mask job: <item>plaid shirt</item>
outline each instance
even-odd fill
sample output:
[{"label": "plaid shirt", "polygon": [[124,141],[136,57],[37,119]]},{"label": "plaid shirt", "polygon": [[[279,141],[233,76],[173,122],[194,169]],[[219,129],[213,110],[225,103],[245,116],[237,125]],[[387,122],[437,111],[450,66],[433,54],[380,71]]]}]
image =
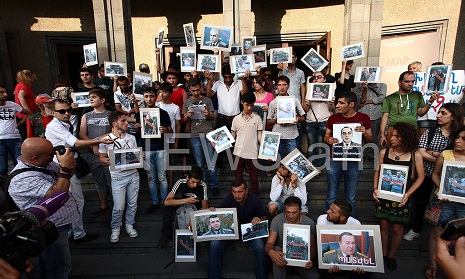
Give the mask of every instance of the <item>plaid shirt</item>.
[{"label": "plaid shirt", "polygon": [[[429,129],[424,132],[420,139],[419,148],[424,148],[429,151],[441,152],[446,149],[446,148],[449,144],[451,139],[450,138],[443,135],[439,127],[437,127],[435,131],[435,134],[431,142],[431,143],[428,144],[427,140],[428,142]],[[432,162],[424,160],[425,175],[431,178],[434,167],[434,162]]]}]

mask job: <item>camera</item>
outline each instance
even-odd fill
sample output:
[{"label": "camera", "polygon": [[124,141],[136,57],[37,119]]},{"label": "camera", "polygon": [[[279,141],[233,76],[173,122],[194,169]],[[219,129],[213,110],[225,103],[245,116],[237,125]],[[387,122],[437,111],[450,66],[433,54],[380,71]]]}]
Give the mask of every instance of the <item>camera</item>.
[{"label": "camera", "polygon": [[465,218],[461,218],[463,219],[458,219],[449,221],[445,227],[441,235],[441,238],[447,241],[455,240],[462,236],[465,236]]},{"label": "camera", "polygon": [[[64,155],[66,151],[66,147],[62,145],[59,145],[55,147],[54,146],[53,150],[58,152],[60,155]],[[69,148],[71,152],[76,153],[77,150],[74,146]]]}]

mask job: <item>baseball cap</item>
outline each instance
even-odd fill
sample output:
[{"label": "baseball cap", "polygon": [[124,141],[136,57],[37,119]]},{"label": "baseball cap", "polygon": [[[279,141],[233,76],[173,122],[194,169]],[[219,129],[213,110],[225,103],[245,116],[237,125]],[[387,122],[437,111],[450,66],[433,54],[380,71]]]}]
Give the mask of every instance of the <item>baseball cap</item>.
[{"label": "baseball cap", "polygon": [[141,63],[139,66],[139,70],[141,71],[145,71],[150,70],[149,65],[145,63]]},{"label": "baseball cap", "polygon": [[36,97],[35,101],[36,105],[42,105],[44,103],[48,103],[54,101],[55,99],[50,97],[50,96],[44,93],[45,94],[41,94]]}]

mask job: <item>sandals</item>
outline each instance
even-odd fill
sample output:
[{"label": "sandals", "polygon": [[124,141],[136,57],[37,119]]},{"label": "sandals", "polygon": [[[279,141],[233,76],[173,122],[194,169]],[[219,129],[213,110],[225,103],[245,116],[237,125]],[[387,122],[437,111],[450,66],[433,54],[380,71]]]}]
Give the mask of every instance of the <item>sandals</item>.
[{"label": "sandals", "polygon": [[428,265],[425,271],[425,278],[430,279],[436,279],[436,276],[437,268],[435,268],[431,265]]}]

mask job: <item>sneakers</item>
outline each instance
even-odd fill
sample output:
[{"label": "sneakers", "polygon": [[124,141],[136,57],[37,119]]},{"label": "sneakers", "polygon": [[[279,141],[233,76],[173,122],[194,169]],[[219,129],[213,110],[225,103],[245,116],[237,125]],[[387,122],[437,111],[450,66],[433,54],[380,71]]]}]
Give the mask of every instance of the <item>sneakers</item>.
[{"label": "sneakers", "polygon": [[129,237],[134,238],[138,236],[138,233],[134,228],[132,224],[126,224],[125,227],[127,234],[128,232]]},{"label": "sneakers", "polygon": [[80,244],[86,242],[92,241],[98,239],[99,237],[99,235],[97,234],[93,234],[85,233],[87,234],[83,237],[78,239],[73,240],[76,242],[74,243]]},{"label": "sneakers", "polygon": [[120,229],[119,227],[115,228],[112,228],[111,236],[110,238],[110,242],[117,242],[119,241]]},{"label": "sneakers", "polygon": [[156,211],[159,207],[159,205],[157,204],[152,204],[145,212],[145,214],[150,214]]},{"label": "sneakers", "polygon": [[419,233],[415,233],[412,229],[410,230],[409,231],[409,232],[404,235],[403,238],[408,241],[411,241],[418,237],[419,237]]},{"label": "sneakers", "polygon": [[96,211],[91,214],[91,217],[97,217],[101,216],[109,211],[111,209],[108,207],[104,209],[100,208],[98,208],[100,209]]}]

